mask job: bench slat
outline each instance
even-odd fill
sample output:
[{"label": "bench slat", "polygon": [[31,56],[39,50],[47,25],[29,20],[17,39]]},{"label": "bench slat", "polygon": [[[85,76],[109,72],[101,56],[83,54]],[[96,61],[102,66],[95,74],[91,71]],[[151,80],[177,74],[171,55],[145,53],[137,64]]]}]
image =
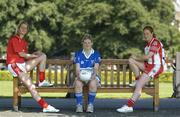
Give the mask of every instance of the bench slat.
[{"label": "bench slat", "polygon": [[52,75],[51,77],[52,74],[51,73],[52,69],[51,71],[52,64],[48,64],[48,80],[51,84],[52,82],[51,78],[52,80]]},{"label": "bench slat", "polygon": [[123,65],[123,84],[125,87],[126,83],[126,69],[127,65]]},{"label": "bench slat", "polygon": [[105,65],[105,74],[104,78],[105,76],[104,83],[106,86],[108,83],[108,74],[107,65]]},{"label": "bench slat", "polygon": [[117,86],[120,86],[120,65],[118,63],[117,68]]},{"label": "bench slat", "polygon": [[117,64],[128,64],[128,60],[126,59],[102,59],[101,63],[104,64],[108,64],[106,65],[110,64],[108,65]]},{"label": "bench slat", "polygon": [[[134,92],[134,89],[131,87],[123,87],[125,86],[117,87],[112,87],[108,86],[110,87],[105,86],[105,87],[98,88],[97,92],[100,93],[130,93]],[[74,92],[74,87],[60,86],[56,87],[40,87],[36,88],[38,92],[54,93],[58,93],[59,92],[63,93],[70,92]],[[145,93],[152,94],[156,93],[155,92],[155,88],[153,87],[144,87],[142,91]],[[28,89],[24,87],[19,87],[20,92],[23,93],[27,93],[28,91]]]},{"label": "bench slat", "polygon": [[57,70],[57,65],[53,65],[55,66],[54,73],[54,85],[57,86],[58,73],[57,71],[58,69]]},{"label": "bench slat", "polygon": [[63,65],[69,65],[73,64],[73,60],[66,60],[52,59],[48,59],[47,62],[49,64],[61,65],[65,64]]},{"label": "bench slat", "polygon": [[114,67],[115,66],[111,65],[111,71],[110,75],[111,73],[110,77],[111,81],[111,86],[115,85],[114,84],[114,75],[113,70],[114,72]]},{"label": "bench slat", "polygon": [[70,76],[70,72],[72,72],[70,68],[72,67],[68,65],[66,68],[67,68],[67,73],[65,83],[67,86],[70,86],[70,77],[74,77],[72,76]]},{"label": "bench slat", "polygon": [[62,65],[61,68],[61,83],[59,84],[63,84],[64,78],[64,65]]}]

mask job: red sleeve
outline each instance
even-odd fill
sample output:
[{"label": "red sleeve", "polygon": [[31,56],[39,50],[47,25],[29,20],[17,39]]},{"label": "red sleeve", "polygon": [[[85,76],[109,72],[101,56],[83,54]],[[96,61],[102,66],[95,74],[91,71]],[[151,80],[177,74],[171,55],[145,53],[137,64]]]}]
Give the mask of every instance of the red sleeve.
[{"label": "red sleeve", "polygon": [[25,40],[24,47],[24,49],[27,54],[28,52],[28,44]]},{"label": "red sleeve", "polygon": [[160,41],[154,40],[150,46],[150,50],[148,51],[155,53],[157,53],[159,50],[161,46],[162,45],[158,42]]}]

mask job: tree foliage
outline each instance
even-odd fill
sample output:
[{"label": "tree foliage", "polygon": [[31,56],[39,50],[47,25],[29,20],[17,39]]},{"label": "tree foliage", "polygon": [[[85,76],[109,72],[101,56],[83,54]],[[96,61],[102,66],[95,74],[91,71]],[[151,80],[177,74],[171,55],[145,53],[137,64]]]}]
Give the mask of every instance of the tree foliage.
[{"label": "tree foliage", "polygon": [[28,34],[26,38],[29,42],[29,47],[30,51],[41,50],[47,53],[49,57],[62,56],[69,56],[71,51],[76,51],[81,48],[81,39],[84,33],[88,33],[92,34],[94,38],[94,48],[100,51],[100,52],[104,58],[127,58],[130,54],[134,53],[138,54],[142,52],[144,44],[142,33],[142,28],[146,25],[150,25],[154,27],[157,37],[162,41],[164,45],[166,50],[173,48],[176,52],[180,50],[179,39],[180,33],[176,27],[171,25],[174,18],[174,7],[171,0],[107,0],[71,0],[73,1],[65,0],[0,0],[0,7],[1,10],[0,15],[0,41],[1,41],[0,45],[1,51],[5,51],[6,44],[8,39],[15,31],[16,27],[20,20],[27,20],[30,25],[30,29]]}]

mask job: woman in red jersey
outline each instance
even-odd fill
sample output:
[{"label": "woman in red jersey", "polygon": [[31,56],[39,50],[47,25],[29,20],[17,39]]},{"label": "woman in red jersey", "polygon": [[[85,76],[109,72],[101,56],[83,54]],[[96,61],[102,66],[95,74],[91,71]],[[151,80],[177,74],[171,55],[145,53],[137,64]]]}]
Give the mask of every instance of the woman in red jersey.
[{"label": "woman in red jersey", "polygon": [[27,87],[30,92],[32,96],[39,104],[43,109],[43,112],[59,112],[59,110],[48,104],[47,103],[44,99],[41,98],[35,88],[35,86],[32,82],[30,77],[28,73],[31,70],[38,64],[40,64],[40,68],[39,75],[40,83],[38,84],[43,84],[47,86],[48,86],[48,82],[44,82],[45,76],[44,74],[46,61],[46,56],[44,53],[40,52],[39,51],[32,54],[29,54],[28,51],[28,47],[27,42],[23,39],[24,37],[28,32],[28,24],[24,21],[20,23],[17,28],[16,34],[11,37],[8,42],[7,49],[7,60],[6,62],[8,66],[8,69],[14,77],[18,77],[21,82]]},{"label": "woman in red jersey", "polygon": [[[145,84],[149,82],[151,78],[157,78],[158,75],[163,72],[163,67],[164,61],[163,56],[164,58],[163,50],[163,46],[161,42],[156,38],[152,27],[151,26],[147,26],[143,28],[144,35],[144,39],[147,43],[147,44],[144,49],[145,54],[139,57],[133,56],[132,55],[129,59],[129,65],[131,69],[134,73],[136,77],[136,79],[135,83],[131,84],[131,86],[135,86],[135,90],[132,96],[128,101],[127,104],[122,107],[117,109],[118,112],[124,113],[133,112],[133,107],[135,103],[139,98],[141,94],[142,88],[143,88]],[[140,77],[140,71],[143,71],[142,75]]]}]

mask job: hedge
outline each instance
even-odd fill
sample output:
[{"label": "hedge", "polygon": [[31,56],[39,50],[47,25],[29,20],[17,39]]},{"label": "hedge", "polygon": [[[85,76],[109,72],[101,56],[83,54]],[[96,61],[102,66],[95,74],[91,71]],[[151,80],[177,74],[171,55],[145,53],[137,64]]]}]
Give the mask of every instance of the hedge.
[{"label": "hedge", "polygon": [[[173,74],[172,72],[165,72],[163,73],[159,76],[160,82],[172,82]],[[10,71],[4,70],[2,71],[0,71],[0,81],[12,81],[13,78],[9,72]],[[53,79],[54,77],[54,73],[53,71],[51,75],[52,77]],[[104,73],[102,73],[102,79],[104,79],[103,76]],[[58,79],[60,79],[60,75],[58,75]],[[108,73],[108,78],[110,75],[110,73]],[[46,77],[48,77],[48,74],[46,74]],[[126,73],[127,76],[130,74]],[[120,74],[121,76],[122,78],[122,73]],[[116,74],[113,75],[116,77]],[[114,79],[115,82],[117,79]],[[109,81],[110,81],[109,77],[108,80]],[[67,73],[63,74],[66,75],[66,74]],[[35,73],[34,74],[35,76]]]}]

